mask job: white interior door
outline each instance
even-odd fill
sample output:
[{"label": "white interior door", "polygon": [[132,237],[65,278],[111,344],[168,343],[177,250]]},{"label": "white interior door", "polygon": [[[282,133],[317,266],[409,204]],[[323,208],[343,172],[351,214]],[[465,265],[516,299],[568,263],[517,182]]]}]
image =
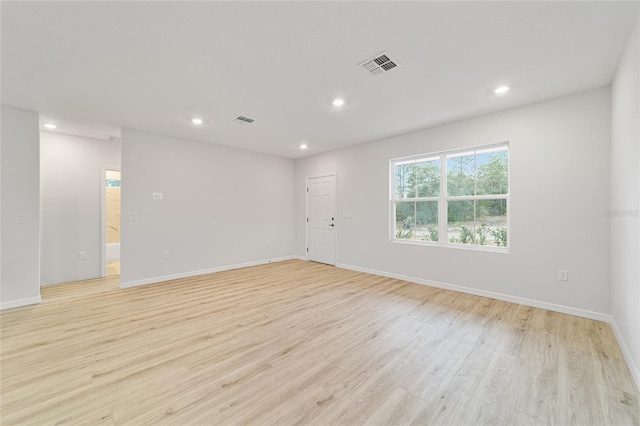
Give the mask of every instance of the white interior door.
[{"label": "white interior door", "polygon": [[335,265],[336,217],[336,179],[335,175],[328,175],[319,177],[309,178],[307,182],[307,241],[308,259],[314,261],[328,264]]}]

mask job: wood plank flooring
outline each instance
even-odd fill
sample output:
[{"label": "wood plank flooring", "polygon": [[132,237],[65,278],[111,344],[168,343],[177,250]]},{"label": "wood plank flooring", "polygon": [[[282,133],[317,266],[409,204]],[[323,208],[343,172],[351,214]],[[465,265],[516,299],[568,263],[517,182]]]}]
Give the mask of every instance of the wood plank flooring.
[{"label": "wood plank flooring", "polygon": [[43,304],[2,312],[1,326],[0,418],[2,425],[31,424],[138,424],[373,425],[481,424],[492,425],[623,425],[640,423],[640,398],[609,325],[601,322],[302,261],[288,261],[124,290],[117,289],[117,278],[42,288]]},{"label": "wood plank flooring", "polygon": [[106,274],[108,277],[116,275],[120,275],[120,262],[121,261],[118,260],[114,261],[107,261],[106,264]]}]

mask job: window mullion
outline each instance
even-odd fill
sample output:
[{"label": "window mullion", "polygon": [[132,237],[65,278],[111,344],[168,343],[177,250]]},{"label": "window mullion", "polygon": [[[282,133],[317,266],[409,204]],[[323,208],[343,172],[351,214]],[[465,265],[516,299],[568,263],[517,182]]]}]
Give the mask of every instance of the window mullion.
[{"label": "window mullion", "polygon": [[485,200],[504,199],[508,199],[508,194],[490,194],[488,195],[466,196],[450,196],[446,197],[446,201],[456,201],[477,200]]},{"label": "window mullion", "polygon": [[447,192],[447,175],[446,156],[444,153],[440,155],[440,185],[439,210],[439,241],[440,245],[445,245],[447,236],[447,206],[446,202]]},{"label": "window mullion", "polygon": [[478,178],[477,155],[477,150],[473,150],[474,160],[474,185],[473,216],[473,238],[475,242],[476,234],[477,211],[477,186]]},{"label": "window mullion", "polygon": [[419,198],[401,198],[393,199],[393,201],[398,202],[405,202],[424,201],[439,201],[439,197],[421,197]]},{"label": "window mullion", "polygon": [[413,205],[414,205],[413,232],[413,239],[416,240],[417,240],[417,202],[414,201]]}]

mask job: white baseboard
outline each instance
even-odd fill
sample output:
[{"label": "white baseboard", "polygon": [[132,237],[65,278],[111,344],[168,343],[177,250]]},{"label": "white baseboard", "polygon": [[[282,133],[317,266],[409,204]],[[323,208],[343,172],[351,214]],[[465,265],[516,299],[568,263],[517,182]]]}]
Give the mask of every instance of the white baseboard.
[{"label": "white baseboard", "polygon": [[10,301],[0,303],[0,310],[10,309],[30,305],[37,304],[41,303],[41,295],[35,297]]},{"label": "white baseboard", "polygon": [[181,273],[154,277],[145,279],[130,281],[120,283],[120,288],[122,289],[157,283],[172,280],[208,274],[247,267],[279,262],[287,260],[296,259],[298,256],[285,256],[277,258],[266,259],[255,261],[212,268],[194,271],[190,271]]},{"label": "white baseboard", "polygon": [[122,243],[119,242],[115,243],[107,243],[105,249],[105,254],[106,260],[107,262],[112,261],[120,260],[120,252],[121,244]]},{"label": "white baseboard", "polygon": [[343,264],[336,264],[336,267],[397,279],[414,283],[485,297],[524,305],[591,319],[611,323],[611,315],[609,314],[586,310],[578,308],[546,302],[478,289],[423,279],[409,276],[364,268]]},{"label": "white baseboard", "polygon": [[640,370],[638,366],[633,359],[624,339],[618,327],[614,317],[612,317],[611,324],[614,334],[623,353],[625,359],[633,377],[636,385],[640,392]]}]

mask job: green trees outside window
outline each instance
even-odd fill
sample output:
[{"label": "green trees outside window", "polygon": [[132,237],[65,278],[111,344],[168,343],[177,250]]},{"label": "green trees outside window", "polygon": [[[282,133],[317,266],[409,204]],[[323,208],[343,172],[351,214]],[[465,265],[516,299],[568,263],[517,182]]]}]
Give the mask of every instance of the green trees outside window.
[{"label": "green trees outside window", "polygon": [[392,239],[446,244],[463,244],[481,246],[508,247],[508,219],[509,177],[508,144],[503,145],[396,160],[391,162],[393,170],[392,219]]}]

